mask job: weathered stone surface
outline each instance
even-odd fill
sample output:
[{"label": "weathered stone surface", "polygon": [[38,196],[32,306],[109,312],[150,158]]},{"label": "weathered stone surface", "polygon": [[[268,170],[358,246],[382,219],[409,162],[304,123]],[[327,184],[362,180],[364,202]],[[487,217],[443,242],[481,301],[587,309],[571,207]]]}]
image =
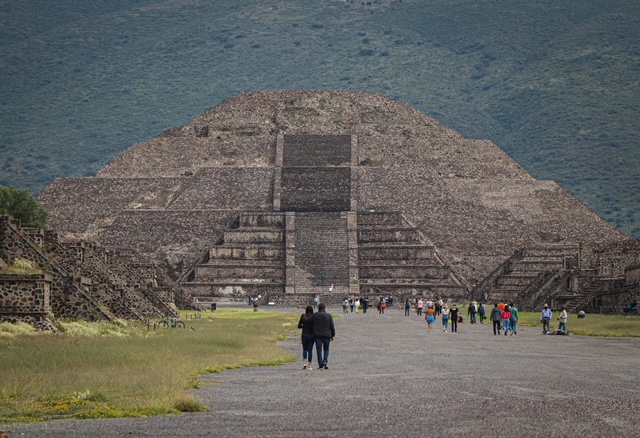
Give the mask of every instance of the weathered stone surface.
[{"label": "weathered stone surface", "polygon": [[[291,212],[358,212],[358,228],[373,226],[366,221],[394,227],[399,221],[390,219],[394,213],[408,222],[406,230],[361,231],[359,243],[350,242],[343,263],[349,264],[347,280],[342,271],[327,275],[323,282],[333,276],[341,278],[339,293],[353,291],[353,284],[368,284],[382,272],[371,267],[361,271],[372,278],[358,278],[358,262],[397,258],[399,264],[406,264],[411,251],[428,251],[411,247],[418,240],[458,281],[444,286],[463,290],[477,284],[520,248],[542,244],[588,244],[597,247],[623,244],[631,240],[552,181],[537,181],[490,141],[467,139],[406,104],[374,94],[326,91],[274,91],[244,94],[225,101],[184,126],[170,130],[149,141],[132,146],[92,178],[57,179],[40,194],[40,201],[51,213],[51,226],[63,236],[79,236],[96,240],[112,248],[131,247],[165,265],[174,279],[186,274],[203,253],[223,256],[234,240],[230,231],[225,248],[213,249],[240,220],[249,220],[252,211],[268,223],[267,214]],[[269,251],[284,252],[283,266],[300,266],[293,240]],[[386,245],[395,239],[402,242],[397,256],[383,255],[394,249]],[[386,244],[376,257],[373,241]],[[377,211],[389,216],[364,216]],[[244,286],[227,285],[237,291]],[[216,290],[229,290],[221,283]],[[393,283],[398,291],[404,283]],[[283,277],[274,274],[274,283]]]}]

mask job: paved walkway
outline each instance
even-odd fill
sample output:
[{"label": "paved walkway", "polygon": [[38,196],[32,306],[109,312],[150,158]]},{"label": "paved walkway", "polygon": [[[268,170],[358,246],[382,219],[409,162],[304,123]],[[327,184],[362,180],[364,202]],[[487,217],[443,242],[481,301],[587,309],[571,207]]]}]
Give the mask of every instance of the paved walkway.
[{"label": "paved walkway", "polygon": [[[336,319],[337,338],[332,345],[329,370],[302,370],[301,362],[282,366],[235,370],[205,377],[213,381],[211,386],[198,390],[198,394],[212,410],[207,413],[138,419],[81,420],[28,424],[7,428],[7,437],[96,437],[147,436],[160,437],[421,437],[426,436],[481,437],[521,436],[526,437],[603,437],[637,437],[640,425],[640,339],[587,338],[576,336],[543,336],[538,328],[521,328],[516,336],[494,336],[490,325],[461,323],[458,333],[428,332],[424,320],[414,315],[405,318],[397,307],[382,315],[376,313],[343,315],[338,308],[330,310],[341,318]],[[284,343],[282,347],[302,357],[297,335]]]}]

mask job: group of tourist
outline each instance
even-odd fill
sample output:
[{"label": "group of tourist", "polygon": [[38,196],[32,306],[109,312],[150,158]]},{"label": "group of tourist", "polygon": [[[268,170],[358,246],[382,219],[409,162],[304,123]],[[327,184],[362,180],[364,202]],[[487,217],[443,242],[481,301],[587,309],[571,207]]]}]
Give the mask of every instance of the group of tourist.
[{"label": "group of tourist", "polygon": [[505,336],[509,335],[509,331],[511,335],[517,334],[517,324],[519,315],[517,307],[513,303],[507,304],[502,301],[495,304],[490,313],[490,318],[492,322],[494,335],[501,335],[500,331],[503,330]]},{"label": "group of tourist", "polygon": [[317,312],[314,312],[314,306],[306,306],[305,313],[300,316],[298,328],[302,329],[301,338],[303,349],[303,369],[312,370],[313,350],[315,344],[318,367],[318,369],[328,369],[330,345],[335,336],[335,328],[332,315],[326,311],[326,307],[324,303],[318,303]]},{"label": "group of tourist", "polygon": [[[437,316],[441,316],[442,326],[442,331],[447,332],[450,328],[452,332],[457,332],[458,326],[463,320],[459,310],[455,304],[450,308],[440,299],[424,301],[421,297],[417,297],[414,303],[407,297],[404,306],[404,315],[409,316],[413,308],[419,317],[424,315],[427,323],[428,332],[432,332]],[[503,332],[505,336],[512,335],[517,335],[518,328],[519,312],[514,303],[507,303],[502,301],[495,303],[490,313],[489,318],[492,322],[494,335],[499,335]],[[479,321],[482,325],[487,318],[485,309],[481,303],[473,301],[469,304],[467,314],[472,325]],[[549,306],[545,303],[542,310],[540,320],[543,326],[543,334],[551,334],[550,324],[553,314]],[[559,323],[558,328],[555,332],[567,333],[567,321],[568,315],[566,310],[563,306],[558,318]]]},{"label": "group of tourist", "polygon": [[418,316],[422,316],[425,307],[425,305],[427,309],[431,308],[435,311],[435,316],[439,316],[442,312],[443,307],[444,303],[442,299],[438,297],[435,300],[429,299],[425,302],[422,297],[417,297],[413,303],[409,298],[405,298],[404,308],[405,312],[405,316],[409,316],[412,308],[415,308],[416,312]]},{"label": "group of tourist", "polygon": [[[343,310],[343,314],[352,313],[359,313],[361,309],[363,313],[367,313],[367,311],[370,306],[370,299],[365,296],[362,297],[356,296],[352,297],[345,297],[342,304]],[[378,310],[380,310],[380,304],[377,305]]]},{"label": "group of tourist", "polygon": [[[312,369],[313,348],[315,345],[318,369],[328,369],[329,353],[330,344],[335,336],[335,330],[333,318],[326,310],[325,304],[319,302],[317,295],[312,306],[307,306],[298,323],[298,328],[302,329],[301,341],[302,339],[304,369]],[[432,331],[439,316],[441,318],[442,332],[458,332],[458,323],[464,321],[459,309],[455,303],[450,308],[441,298],[424,300],[419,296],[413,303],[408,297],[404,303],[405,316],[410,315],[413,308],[417,315],[425,317],[428,332]],[[514,303],[507,303],[501,301],[494,304],[488,317],[491,321],[494,335],[517,335],[518,329],[519,312]],[[352,298],[345,298],[343,302],[343,313],[358,312],[361,307],[365,314],[370,301],[368,297],[361,297],[356,296]],[[481,303],[474,301],[469,304],[468,313],[470,323],[474,324],[479,320],[481,324],[487,319],[485,309]],[[544,303],[540,316],[543,334],[551,334],[551,321],[553,317],[553,313],[548,304]],[[558,319],[559,325],[555,333],[567,334],[567,323],[568,315],[566,309],[562,307]],[[378,312],[383,315],[389,301],[381,296],[377,304]],[[316,307],[318,312],[313,313]]]}]

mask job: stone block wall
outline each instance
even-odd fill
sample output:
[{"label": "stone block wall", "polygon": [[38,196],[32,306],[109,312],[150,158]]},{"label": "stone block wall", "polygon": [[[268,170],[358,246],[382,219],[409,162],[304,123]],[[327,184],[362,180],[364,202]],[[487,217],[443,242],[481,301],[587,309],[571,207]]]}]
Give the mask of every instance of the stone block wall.
[{"label": "stone block wall", "polygon": [[[23,231],[17,223],[4,215],[0,220],[0,258],[9,261],[19,258],[28,260],[49,275],[22,275],[0,274],[0,312],[2,319],[10,321],[25,320],[44,330],[57,331],[48,321],[47,314],[52,313],[59,318],[111,321],[114,316],[129,319],[143,319],[147,317],[161,317],[168,314],[177,315],[174,308],[168,305],[158,293],[144,284],[147,279],[143,278],[114,251],[108,251],[91,242],[60,242],[56,233],[34,233],[42,238],[38,241],[30,240],[34,230]],[[151,275],[156,270],[146,266],[144,273]]]},{"label": "stone block wall", "polygon": [[[94,240],[102,229],[109,226],[122,209],[151,209],[155,208],[164,209],[170,202],[175,194],[188,182],[190,178],[67,178],[57,179],[46,187],[40,194],[38,198],[42,206],[50,212],[48,222],[55,230],[65,230],[65,238],[70,238]],[[82,208],[77,207],[82,204]]]},{"label": "stone block wall", "polygon": [[0,258],[5,260],[24,259],[31,261],[35,266],[52,275],[51,290],[51,310],[58,317],[72,317],[90,320],[111,320],[111,316],[104,312],[89,295],[74,284],[74,279],[57,265],[44,253],[42,249],[33,242],[26,233],[22,232],[18,223],[3,215],[0,219]]},{"label": "stone block wall", "polygon": [[625,284],[628,285],[640,285],[640,265],[638,266],[634,266],[628,267],[625,271]]},{"label": "stone block wall", "polygon": [[111,226],[102,233],[100,241],[104,246],[114,248],[134,248],[142,254],[149,255],[160,267],[166,271],[171,279],[175,281],[196,258],[211,246],[222,239],[224,230],[237,219],[237,212],[222,210],[190,210],[186,211],[176,210],[127,210],[120,213]]},{"label": "stone block wall", "polygon": [[30,275],[16,274],[4,274],[0,276],[0,315],[13,314],[48,314],[51,310],[51,287],[52,277],[45,274]]},{"label": "stone block wall", "polygon": [[283,167],[322,167],[331,166],[350,165],[352,156],[351,143],[351,135],[301,135],[285,134],[284,140]]},{"label": "stone block wall", "polygon": [[298,211],[302,212],[313,211],[349,211],[351,206],[351,169],[347,167],[325,168],[292,168],[282,168],[282,184],[281,211]]},{"label": "stone block wall", "polygon": [[172,308],[149,292],[150,285],[133,270],[129,266],[114,250],[109,251],[93,243],[83,242],[60,243],[54,237],[48,235],[47,242],[48,253],[52,255],[58,263],[75,276],[80,275],[92,279],[92,297],[108,309],[115,316],[126,319],[138,319],[142,320],[147,317],[160,317],[174,313]]},{"label": "stone block wall", "polygon": [[270,209],[273,204],[273,186],[274,169],[270,167],[246,167],[225,166],[221,167],[203,169],[191,178],[182,191],[178,193],[168,209],[175,210],[195,210],[210,209],[251,210]]}]

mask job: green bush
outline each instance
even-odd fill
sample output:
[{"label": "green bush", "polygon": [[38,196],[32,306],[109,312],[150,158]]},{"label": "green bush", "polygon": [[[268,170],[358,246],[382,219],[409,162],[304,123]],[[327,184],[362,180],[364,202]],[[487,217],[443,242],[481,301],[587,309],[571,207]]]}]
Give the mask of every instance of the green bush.
[{"label": "green bush", "polygon": [[0,186],[0,214],[8,215],[20,221],[22,226],[27,227],[32,227],[46,229],[47,212],[43,209],[35,198],[31,194],[28,190],[20,190],[10,187]]}]

